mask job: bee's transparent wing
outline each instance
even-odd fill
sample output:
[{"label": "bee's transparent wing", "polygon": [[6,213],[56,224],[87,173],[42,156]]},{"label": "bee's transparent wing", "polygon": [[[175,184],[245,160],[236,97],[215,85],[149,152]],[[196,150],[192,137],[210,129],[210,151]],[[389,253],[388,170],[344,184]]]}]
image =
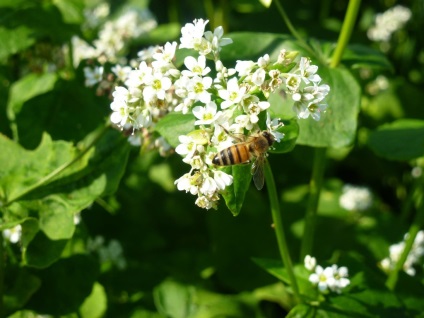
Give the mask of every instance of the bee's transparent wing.
[{"label": "bee's transparent wing", "polygon": [[264,185],[264,170],[265,156],[260,156],[258,157],[257,157],[252,166],[252,168],[251,172],[253,176],[253,180],[255,185],[258,190],[262,189]]}]

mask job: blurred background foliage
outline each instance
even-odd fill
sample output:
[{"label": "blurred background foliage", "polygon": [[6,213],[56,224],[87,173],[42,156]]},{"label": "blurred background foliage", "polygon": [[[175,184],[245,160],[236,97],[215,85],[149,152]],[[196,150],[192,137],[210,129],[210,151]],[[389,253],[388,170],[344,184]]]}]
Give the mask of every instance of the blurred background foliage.
[{"label": "blurred background foliage", "polygon": [[[177,191],[174,181],[188,170],[177,154],[164,158],[155,153],[140,153],[140,148],[131,148],[128,161],[121,164],[125,170],[116,193],[98,199],[81,213],[81,220],[74,235],[66,244],[62,257],[89,252],[87,240],[97,252],[86,259],[60,260],[47,269],[27,269],[45,283],[32,296],[24,308],[58,316],[68,314],[68,308],[79,308],[79,317],[281,317],[286,313],[285,291],[283,285],[253,262],[251,257],[278,258],[266,190],[258,191],[251,186],[240,215],[234,218],[223,203],[217,211],[205,211],[196,207],[190,195]],[[384,53],[391,65],[391,69],[360,67],[351,70],[362,88],[361,105],[357,138],[349,148],[328,149],[324,188],[320,200],[314,255],[320,260],[344,259],[351,251],[372,269],[378,280],[385,276],[376,269],[376,261],[387,256],[390,244],[399,241],[407,230],[411,216],[402,212],[409,198],[414,181],[410,169],[424,165],[422,160],[393,161],[378,156],[369,146],[370,135],[381,125],[403,118],[424,119],[422,104],[424,97],[424,2],[420,0],[410,1],[363,1],[351,43],[371,47]],[[110,111],[108,97],[96,96],[93,90],[85,87],[81,66],[73,76],[60,62],[59,51],[72,35],[79,35],[89,39],[96,34],[83,34],[80,27],[84,20],[83,9],[96,5],[100,1],[35,1],[36,6],[25,1],[5,1],[0,7],[0,33],[20,25],[26,27],[16,29],[16,36],[26,41],[8,42],[9,49],[0,49],[0,132],[11,139],[16,131],[24,149],[36,149],[45,131],[54,139],[78,142],[104,122]],[[217,0],[191,1],[185,0],[119,1],[110,1],[112,15],[127,5],[150,9],[159,26],[148,35],[133,41],[127,55],[134,57],[141,48],[179,39],[180,27],[196,18],[210,19],[210,29],[222,25],[226,32],[254,32],[289,33],[274,5],[267,9],[255,0]],[[293,258],[298,263],[299,247],[314,149],[299,144],[291,153],[269,156],[280,195],[283,217]],[[298,32],[306,38],[336,42],[348,1],[336,0],[283,1],[285,9]],[[370,41],[367,36],[375,15],[397,4],[410,7],[413,18],[385,44]],[[31,97],[16,98],[14,122],[7,116],[8,102],[14,93],[11,87],[24,73],[47,73],[50,63],[54,63],[61,73],[60,78],[45,78],[45,91]],[[340,206],[339,200],[344,184],[365,186],[371,189],[374,199],[372,207],[362,214],[347,211]],[[6,278],[6,288],[13,289],[18,280],[29,282],[21,272]],[[77,282],[87,282],[77,291],[65,290]],[[20,311],[12,317],[31,317],[30,311]],[[19,21],[7,18],[19,12]],[[76,268],[83,272],[69,274],[69,281],[64,278]],[[10,247],[18,255],[18,246]],[[57,285],[59,280],[66,288]]]}]

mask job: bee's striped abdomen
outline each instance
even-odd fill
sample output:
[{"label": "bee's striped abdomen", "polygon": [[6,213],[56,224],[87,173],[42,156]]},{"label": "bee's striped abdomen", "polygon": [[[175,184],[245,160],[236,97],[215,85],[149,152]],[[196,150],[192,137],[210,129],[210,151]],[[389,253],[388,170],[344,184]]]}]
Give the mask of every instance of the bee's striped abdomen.
[{"label": "bee's striped abdomen", "polygon": [[218,153],[213,159],[213,163],[217,165],[223,166],[239,164],[247,162],[250,158],[249,148],[243,143],[241,144],[237,144],[227,148]]}]

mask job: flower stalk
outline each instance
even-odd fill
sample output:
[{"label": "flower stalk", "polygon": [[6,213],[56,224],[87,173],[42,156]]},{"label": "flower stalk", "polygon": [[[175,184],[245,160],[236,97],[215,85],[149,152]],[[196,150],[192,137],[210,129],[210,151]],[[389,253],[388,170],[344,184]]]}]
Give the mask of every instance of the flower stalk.
[{"label": "flower stalk", "polygon": [[272,217],[278,244],[280,255],[287,272],[293,291],[294,296],[297,302],[301,301],[299,290],[296,278],[294,273],[293,266],[286,239],[285,235],[284,228],[281,216],[281,212],[275,183],[272,170],[268,161],[264,166],[264,171],[270,204]]},{"label": "flower stalk", "polygon": [[312,255],[313,242],[315,230],[315,223],[317,211],[318,210],[319,198],[322,186],[325,169],[326,155],[326,148],[314,148],[314,156],[313,163],[312,174],[309,186],[309,191],[310,191],[305,217],[305,223],[302,241],[301,244],[300,260],[304,259],[306,255]]},{"label": "flower stalk", "polygon": [[404,269],[404,265],[413,247],[417,235],[421,228],[424,224],[424,205],[421,199],[414,220],[410,228],[405,242],[405,246],[399,259],[396,263],[393,269],[390,273],[386,281],[386,285],[390,290],[394,290],[396,286],[398,278],[399,272]]}]

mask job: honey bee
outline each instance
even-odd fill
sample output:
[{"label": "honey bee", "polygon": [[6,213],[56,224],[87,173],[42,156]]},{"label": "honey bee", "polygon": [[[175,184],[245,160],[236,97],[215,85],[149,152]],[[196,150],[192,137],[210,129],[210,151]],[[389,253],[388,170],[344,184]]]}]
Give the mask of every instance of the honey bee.
[{"label": "honey bee", "polygon": [[225,166],[249,163],[254,160],[251,170],[253,177],[254,184],[258,190],[262,190],[264,183],[264,174],[263,169],[268,149],[271,147],[275,140],[273,136],[270,132],[265,130],[257,133],[246,138],[242,134],[242,137],[236,137],[232,135],[231,136],[239,141],[239,142],[221,151],[213,157],[212,163],[219,166]]}]

